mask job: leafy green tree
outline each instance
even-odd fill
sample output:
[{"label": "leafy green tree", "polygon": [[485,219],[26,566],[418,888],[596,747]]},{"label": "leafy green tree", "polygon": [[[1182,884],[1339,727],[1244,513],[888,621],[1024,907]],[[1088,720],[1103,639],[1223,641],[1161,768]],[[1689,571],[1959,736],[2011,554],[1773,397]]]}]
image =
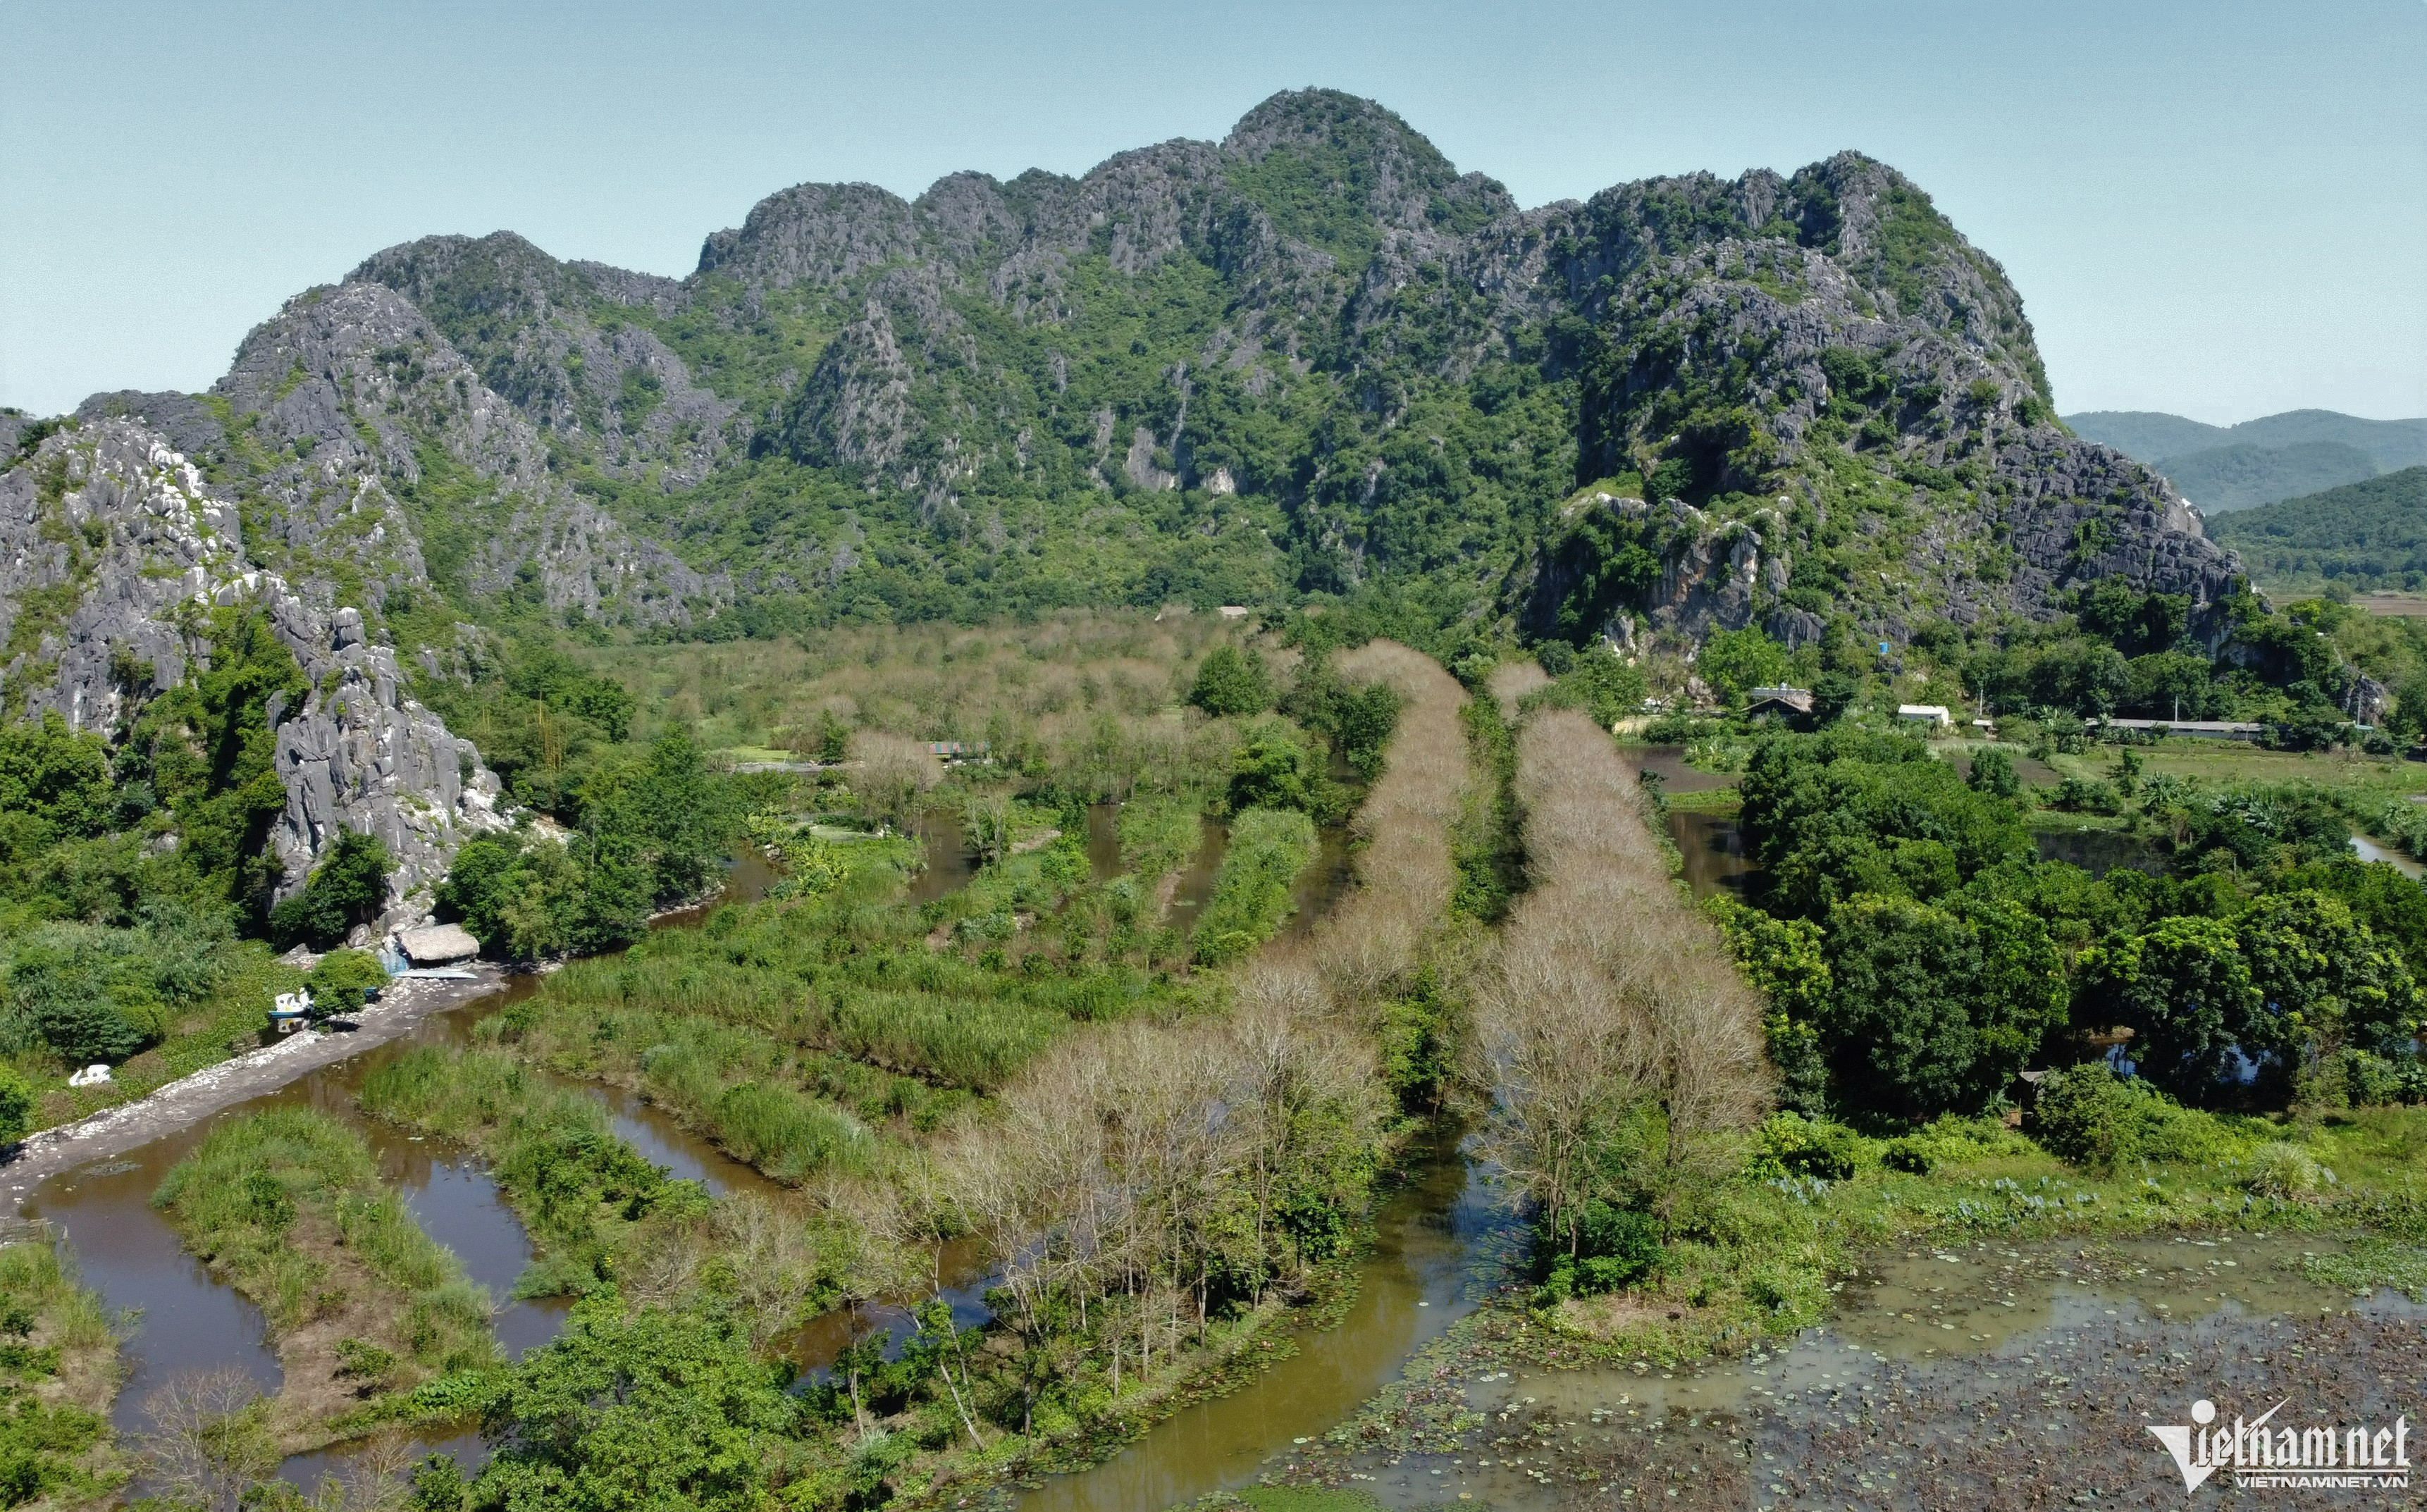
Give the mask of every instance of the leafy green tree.
[{"label": "leafy green tree", "polygon": [[581,830],[591,843],[585,868],[601,873],[624,868],[643,877],[651,901],[660,905],[687,902],[705,894],[739,837],[744,819],[736,790],[709,768],[703,751],[687,732],[672,729],[653,741],[643,758],[622,755],[602,761],[580,786]]},{"label": "leafy green tree", "polygon": [[386,904],[386,875],[393,863],[383,841],[374,835],[346,831],[340,836],[297,894],[278,903],[270,914],[272,938],[284,946],[302,942],[321,949],[342,941],[354,927],[370,922]]},{"label": "leafy green tree", "polygon": [[1323,770],[1317,756],[1275,728],[1262,732],[1234,755],[1228,797],[1234,814],[1259,808],[1295,810],[1308,815],[1319,824],[1336,821],[1344,803],[1344,796]]},{"label": "leafy green tree", "polygon": [[627,1315],[618,1301],[579,1305],[560,1338],[525,1357],[481,1406],[481,1430],[495,1453],[468,1489],[467,1505],[476,1509],[564,1508],[606,1512],[635,1508],[698,1508],[708,1512],[757,1512],[770,1505],[776,1471],[790,1458],[788,1441],[799,1419],[800,1406],[782,1390],[786,1372],[754,1359],[743,1328],[715,1311],[673,1312],[654,1306]]},{"label": "leafy green tree", "polygon": [[6,978],[6,1021],[0,1028],[13,1049],[46,1049],[75,1065],[121,1063],[157,1040],[164,1026],[159,992],[143,962],[134,956],[128,932],[63,925],[38,931],[17,943]]},{"label": "leafy green tree", "polygon": [[36,821],[48,832],[85,837],[104,831],[117,807],[104,742],[94,734],[71,732],[57,710],[46,710],[40,720],[0,723],[0,816]]},{"label": "leafy green tree", "polygon": [[2066,1162],[2103,1172],[2142,1158],[2163,1158],[2182,1154],[2187,1118],[2177,1105],[2142,1078],[2120,1079],[2104,1061],[2096,1061],[2052,1072],[2043,1081],[2023,1123],[2027,1133]]},{"label": "leafy green tree", "polygon": [[1951,764],[1934,759],[1920,740],[1839,725],[1810,737],[1774,736],[1756,748],[1742,787],[1741,830],[1766,873],[1765,906],[1783,917],[1825,918],[1834,903],[1860,891],[1930,899],[1946,895],[1985,868],[2036,854],[2014,804],[1966,787]]},{"label": "leafy green tree", "polygon": [[388,978],[376,957],[366,951],[355,950],[334,950],[324,954],[308,975],[305,983],[317,1010],[324,1014],[351,1012],[362,1008],[369,991],[382,987]]},{"label": "leafy green tree", "polygon": [[1753,687],[1777,685],[1786,675],[1788,665],[1785,651],[1756,626],[1749,626],[1739,630],[1717,632],[1708,638],[1696,659],[1697,669],[1724,703],[1732,706],[1741,702],[1747,691]]},{"label": "leafy green tree", "polygon": [[1216,717],[1238,717],[1258,714],[1272,707],[1275,692],[1261,656],[1226,643],[1215,647],[1199,664],[1188,701]]},{"label": "leafy green tree", "polygon": [[1920,1122],[1948,1112],[1976,1113],[1995,1101],[2063,1014],[2061,964],[2044,926],[2018,907],[1965,902],[1969,916],[1905,899],[1859,895],[1832,910],[1825,936],[1832,992],[1818,1029],[1842,1106]]},{"label": "leafy green tree", "polygon": [[2276,1035],[2232,925],[2221,919],[2177,917],[2159,919],[2147,932],[2095,949],[2082,964],[2080,995],[2086,1022],[2126,1026],[2134,1032],[2127,1050],[2139,1073],[2186,1102],[2197,1105],[2218,1100],[2240,1082],[2243,1053],[2253,1059],[2272,1048]]},{"label": "leafy green tree", "polygon": [[13,1067],[0,1065],[0,1146],[13,1144],[23,1139],[31,1128],[38,1103],[34,1090]]},{"label": "leafy green tree", "polygon": [[1598,642],[1573,655],[1568,670],[1556,686],[1564,702],[1586,709],[1604,728],[1640,710],[1649,689],[1642,671]]},{"label": "leafy green tree", "polygon": [[2021,791],[2021,783],[2011,756],[2002,750],[1992,748],[1976,752],[1971,758],[1967,783],[1974,790],[2003,799],[2015,799]]},{"label": "leafy green tree", "polygon": [[1819,926],[1807,919],[1779,919],[1721,895],[1706,901],[1702,910],[1718,923],[1741,969],[1766,998],[1765,1034],[1772,1064],[1779,1073],[1781,1105],[1816,1118],[1826,1110],[1828,1065],[1817,1027],[1828,1016],[1832,983]]},{"label": "leafy green tree", "polygon": [[2341,900],[2306,888],[2261,897],[2238,922],[2240,945],[2263,1007],[2268,1044],[2243,1049],[2254,1055],[2262,1048],[2286,1068],[2344,1043],[2379,1055],[2402,1054],[2417,1032],[2422,1007],[2419,987],[2399,953],[2381,943]]},{"label": "leafy green tree", "polygon": [[1825,725],[1834,722],[1852,707],[1861,694],[1862,686],[1859,679],[1846,672],[1827,672],[1816,678],[1814,685],[1814,715],[1816,723]]},{"label": "leafy green tree", "polygon": [[519,832],[478,837],[461,847],[435,900],[491,951],[519,961],[566,954],[587,954],[630,943],[644,935],[655,897],[651,871],[584,833],[567,841]]},{"label": "leafy green tree", "polygon": [[266,913],[283,870],[265,844],[271,827],[285,806],[285,789],[275,768],[276,730],[268,714],[274,698],[288,711],[301,708],[309,691],[298,663],[256,608],[240,606],[213,609],[202,626],[212,651],[206,666],[198,663],[186,681],[148,702],[138,716],[122,767],[131,773],[148,772],[152,786],[175,821],[183,860],[209,893],[234,903],[254,918]]}]

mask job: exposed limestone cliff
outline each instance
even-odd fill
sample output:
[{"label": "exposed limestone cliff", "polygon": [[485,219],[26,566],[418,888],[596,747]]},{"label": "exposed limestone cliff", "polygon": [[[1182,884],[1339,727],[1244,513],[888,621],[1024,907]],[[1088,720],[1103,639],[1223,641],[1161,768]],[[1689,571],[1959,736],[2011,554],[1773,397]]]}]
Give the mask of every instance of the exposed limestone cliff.
[{"label": "exposed limestone cliff", "polygon": [[393,648],[369,642],[359,608],[325,610],[248,558],[237,510],[165,435],[131,419],[103,417],[47,438],[24,463],[0,474],[0,672],[9,701],[28,715],[56,711],[73,727],[118,737],[147,690],[173,687],[212,655],[203,610],[214,606],[256,605],[301,668],[309,691],[298,707],[274,696],[269,713],[286,806],[270,838],[291,892],[342,829],[380,835],[399,864],[389,885],[397,917],[418,916],[462,838],[502,823],[494,809],[497,785],[471,745],[405,693]]}]

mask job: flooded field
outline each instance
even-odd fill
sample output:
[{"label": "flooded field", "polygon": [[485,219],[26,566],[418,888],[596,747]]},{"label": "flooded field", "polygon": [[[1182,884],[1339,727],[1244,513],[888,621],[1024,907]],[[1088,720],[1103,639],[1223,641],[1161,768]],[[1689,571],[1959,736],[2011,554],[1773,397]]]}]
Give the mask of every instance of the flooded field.
[{"label": "flooded field", "polygon": [[1394,1509],[1472,1504],[1506,1509],[1639,1506],[1732,1508],[2180,1506],[2182,1481],[2145,1426],[2182,1421],[2196,1398],[2255,1418],[2280,1398],[2296,1400],[2301,1422],[2383,1420],[2418,1409],[2427,1371],[2427,1309],[2386,1291],[2362,1300],[2307,1278],[2302,1262],[2337,1246],[2313,1236],[2180,1234],[2117,1243],[1986,1244],[1879,1253],[1843,1282],[1838,1314],[1827,1325],[1737,1359],[1667,1371],[1645,1359],[1573,1371],[1512,1364],[1488,1339],[1426,1359],[1416,1373],[1430,1422],[1461,1426],[1413,1450],[1348,1454],[1318,1444],[1275,1460],[1262,1478],[1276,1485],[1354,1487]]},{"label": "flooded field", "polygon": [[1672,794],[1708,791],[1737,786],[1736,776],[1705,772],[1687,764],[1685,757],[1686,747],[1679,745],[1648,745],[1623,747],[1623,754],[1640,772],[1657,774],[1664,791]]},{"label": "flooded field", "polygon": [[[568,1309],[560,1298],[514,1300],[513,1290],[533,1256],[527,1235],[481,1162],[442,1140],[421,1138],[359,1114],[356,1098],[365,1077],[415,1045],[463,1046],[479,1020],[536,990],[540,978],[522,975],[501,990],[420,1021],[410,1034],[307,1075],[276,1091],[112,1159],[67,1172],[39,1188],[24,1207],[27,1216],[47,1220],[107,1309],[128,1316],[134,1327],[121,1353],[129,1374],[113,1407],[113,1423],[124,1435],[148,1428],[147,1402],[169,1377],[204,1370],[237,1368],[266,1393],[275,1393],[284,1378],[258,1309],[209,1276],[149,1200],[171,1167],[192,1151],[219,1121],[282,1107],[309,1107],[360,1127],[378,1160],[382,1180],[398,1188],[426,1232],[457,1254],[470,1280],[486,1288],[497,1306],[492,1324],[504,1349],[515,1355],[556,1336]],[[777,1190],[774,1185],[628,1091],[571,1082],[606,1104],[619,1134],[651,1161],[716,1193]],[[773,876],[763,862],[749,856],[734,869],[725,897],[754,898]],[[307,1488],[340,1463],[335,1454],[293,1456],[281,1470],[285,1478]],[[668,915],[659,927],[683,927],[705,914],[704,908]]]}]

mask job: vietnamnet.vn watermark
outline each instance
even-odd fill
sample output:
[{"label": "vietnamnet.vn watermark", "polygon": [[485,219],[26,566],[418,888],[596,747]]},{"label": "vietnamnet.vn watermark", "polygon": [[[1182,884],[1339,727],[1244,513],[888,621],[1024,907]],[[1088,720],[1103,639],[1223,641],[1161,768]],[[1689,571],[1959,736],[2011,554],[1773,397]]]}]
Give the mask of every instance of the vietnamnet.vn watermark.
[{"label": "vietnamnet.vn watermark", "polygon": [[2287,1425],[2274,1423],[2289,1398],[2250,1422],[2237,1415],[2229,1425],[2218,1422],[2218,1408],[2205,1398],[2191,1405],[2191,1425],[2153,1425],[2148,1428],[2172,1455],[2190,1493],[2222,1470],[2237,1487],[2256,1488],[2407,1488],[2410,1485],[2406,1417],[2396,1417],[2390,1425]]}]

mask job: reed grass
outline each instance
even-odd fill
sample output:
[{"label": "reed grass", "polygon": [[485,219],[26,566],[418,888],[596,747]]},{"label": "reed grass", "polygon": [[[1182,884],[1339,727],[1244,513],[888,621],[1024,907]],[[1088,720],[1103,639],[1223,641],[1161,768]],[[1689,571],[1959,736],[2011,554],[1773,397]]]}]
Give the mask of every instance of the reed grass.
[{"label": "reed grass", "polygon": [[1294,882],[1317,853],[1317,835],[1311,819],[1297,810],[1249,808],[1233,816],[1229,841],[1195,936],[1197,961],[1205,966],[1220,966],[1241,958],[1272,936],[1295,909]]},{"label": "reed grass", "polygon": [[636,1226],[661,1215],[678,1219],[709,1204],[695,1183],[673,1180],[614,1134],[609,1114],[596,1098],[554,1083],[503,1050],[450,1050],[416,1046],[366,1077],[360,1101],[367,1114],[459,1141],[487,1157],[501,1193],[521,1216],[540,1260],[516,1287],[517,1295],[578,1294],[611,1287],[615,1251]]},{"label": "reed grass", "polygon": [[1197,852],[1203,838],[1202,806],[1189,795],[1166,795],[1138,798],[1121,806],[1117,821],[1122,868],[1150,884],[1185,865]]},{"label": "reed grass", "polygon": [[374,1293],[354,1299],[377,1312],[384,1340],[397,1353],[431,1370],[460,1370],[492,1363],[499,1357],[488,1325],[492,1303],[486,1290],[466,1279],[456,1258],[423,1231],[398,1192],[382,1184],[371,1150],[360,1131],[322,1114],[303,1109],[275,1109],[221,1123],[166,1177],[152,1200],[170,1216],[186,1246],[261,1308],[275,1332],[290,1334],[339,1304],[331,1300],[358,1289]]}]

